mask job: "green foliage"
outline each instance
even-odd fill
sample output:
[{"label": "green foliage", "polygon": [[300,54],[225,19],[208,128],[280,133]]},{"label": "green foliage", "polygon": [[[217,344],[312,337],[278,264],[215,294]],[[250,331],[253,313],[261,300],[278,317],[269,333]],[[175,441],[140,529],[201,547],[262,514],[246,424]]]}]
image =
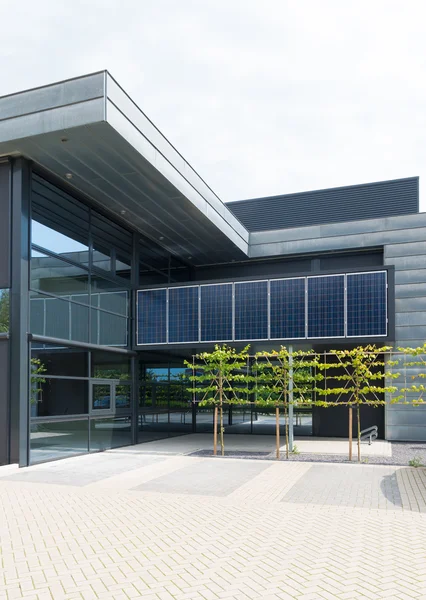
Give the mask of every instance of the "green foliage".
[{"label": "green foliage", "polygon": [[42,390],[42,385],[47,381],[42,375],[48,371],[40,359],[31,358],[30,365],[30,387],[31,391],[30,394],[30,404],[37,404],[37,402],[41,401],[40,394]]},{"label": "green foliage", "polygon": [[10,301],[9,290],[0,290],[0,333],[6,333],[9,331],[10,309]]},{"label": "green foliage", "polygon": [[422,467],[424,466],[420,458],[418,457],[414,457],[414,458],[409,460],[409,466],[412,467],[417,468]]},{"label": "green foliage", "polygon": [[194,362],[184,361],[185,366],[191,369],[193,374],[188,378],[193,382],[193,387],[188,389],[196,396],[200,406],[247,403],[251,390],[248,385],[250,378],[248,374],[248,355],[249,345],[239,352],[226,345],[215,345],[213,352],[205,352],[198,354],[194,357]]},{"label": "green foliage", "polygon": [[[220,416],[220,427],[219,431],[222,456],[224,456],[223,404],[240,404],[247,402],[250,391],[248,385],[249,381],[248,370],[248,346],[239,352],[235,349],[225,345],[215,345],[213,352],[204,352],[195,356],[193,363],[184,360],[185,365],[193,370],[189,379],[194,383],[192,389],[194,401],[197,399],[200,406],[214,405],[218,407]],[[216,421],[216,410],[215,412],[215,423]]]}]

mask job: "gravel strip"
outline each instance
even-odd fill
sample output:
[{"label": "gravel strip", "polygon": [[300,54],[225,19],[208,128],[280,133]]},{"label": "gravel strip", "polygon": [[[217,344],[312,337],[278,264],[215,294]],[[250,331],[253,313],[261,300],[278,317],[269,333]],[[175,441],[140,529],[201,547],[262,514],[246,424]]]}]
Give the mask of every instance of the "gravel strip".
[{"label": "gravel strip", "polygon": [[[361,462],[364,464],[387,465],[409,466],[409,461],[413,459],[418,459],[422,466],[426,466],[426,443],[422,442],[391,442],[392,450],[392,457],[368,456],[363,456],[361,447]],[[343,463],[344,464],[351,464],[346,455],[316,454],[312,453],[294,454],[290,453],[289,460],[295,462]],[[222,457],[219,450],[216,458],[234,458],[249,459],[276,460],[275,452],[258,452],[225,450],[225,456]],[[213,450],[206,449],[193,452],[188,456],[213,457]],[[355,449],[353,456],[352,464],[357,462]],[[285,453],[281,453],[280,460],[286,460]]]}]

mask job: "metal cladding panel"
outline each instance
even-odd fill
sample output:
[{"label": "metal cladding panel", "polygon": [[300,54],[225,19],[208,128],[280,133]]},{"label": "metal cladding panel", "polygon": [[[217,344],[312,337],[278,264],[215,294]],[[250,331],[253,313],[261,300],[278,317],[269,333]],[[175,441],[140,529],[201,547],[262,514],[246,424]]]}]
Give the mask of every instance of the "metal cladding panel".
[{"label": "metal cladding panel", "polygon": [[0,340],[0,465],[9,463],[9,438],[10,434],[9,427],[9,353],[9,344],[8,340]]},{"label": "metal cladding panel", "polygon": [[0,228],[0,289],[10,288],[10,240],[11,218],[11,203],[10,192],[11,190],[10,179],[11,174],[9,162],[0,163],[0,209],[1,213]]},{"label": "metal cladding panel", "polygon": [[401,179],[291,194],[245,200],[227,203],[227,206],[246,228],[251,232],[299,227],[322,224],[337,223],[357,220],[379,218],[417,213],[419,209],[419,177]]}]

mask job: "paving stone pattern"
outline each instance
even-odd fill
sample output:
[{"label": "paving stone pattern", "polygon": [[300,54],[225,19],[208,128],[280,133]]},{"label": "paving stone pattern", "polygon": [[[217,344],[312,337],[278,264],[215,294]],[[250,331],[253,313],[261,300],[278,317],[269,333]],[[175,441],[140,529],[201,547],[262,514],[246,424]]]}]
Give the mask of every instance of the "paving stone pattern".
[{"label": "paving stone pattern", "polygon": [[426,470],[372,465],[331,465],[175,456],[153,457],[111,452],[88,457],[80,457],[18,471],[11,467],[0,468],[0,599],[54,600],[129,599],[157,600],[276,599],[286,600],[375,599],[395,600],[426,599]]}]

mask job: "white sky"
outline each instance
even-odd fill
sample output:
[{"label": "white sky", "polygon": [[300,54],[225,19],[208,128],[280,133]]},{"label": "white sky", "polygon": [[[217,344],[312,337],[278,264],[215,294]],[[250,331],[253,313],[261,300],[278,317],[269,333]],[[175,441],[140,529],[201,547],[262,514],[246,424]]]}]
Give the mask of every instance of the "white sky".
[{"label": "white sky", "polygon": [[422,0],[41,0],[0,1],[0,95],[106,68],[224,201],[419,175],[422,211],[426,211],[426,120],[426,2]]}]

